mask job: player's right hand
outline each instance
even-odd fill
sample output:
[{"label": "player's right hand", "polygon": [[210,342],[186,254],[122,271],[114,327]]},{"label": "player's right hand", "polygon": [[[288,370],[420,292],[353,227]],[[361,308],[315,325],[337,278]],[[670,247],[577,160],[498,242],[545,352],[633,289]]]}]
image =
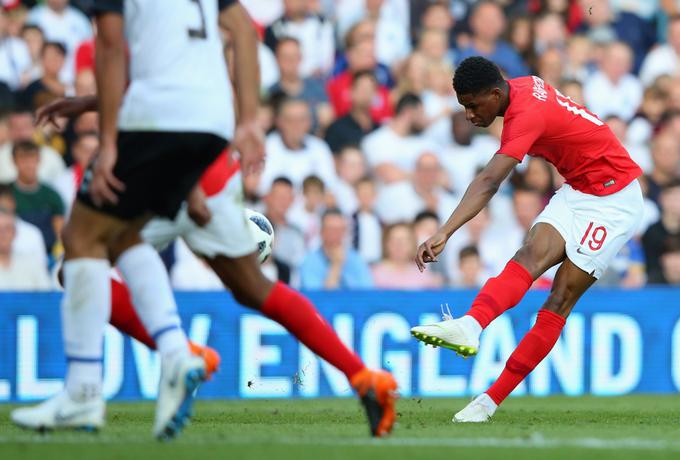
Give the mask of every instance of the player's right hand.
[{"label": "player's right hand", "polygon": [[124,183],[114,176],[113,170],[117,160],[117,149],[115,145],[110,147],[102,147],[94,163],[92,180],[89,187],[89,192],[93,201],[97,206],[101,206],[105,204],[117,204],[118,198],[116,192],[120,192],[124,191],[125,187]]},{"label": "player's right hand", "polygon": [[418,247],[415,261],[418,268],[422,273],[425,269],[425,264],[435,262],[437,261],[437,257],[443,250],[449,237],[441,230],[436,232],[433,236],[429,238]]},{"label": "player's right hand", "polygon": [[61,131],[61,127],[58,122],[57,118],[70,118],[78,116],[88,110],[90,101],[86,98],[74,97],[76,98],[61,98],[44,105],[37,109],[35,124],[39,126],[51,124],[57,129]]},{"label": "player's right hand", "polygon": [[264,133],[259,124],[255,121],[241,122],[236,127],[234,139],[234,145],[240,156],[241,169],[244,176],[260,171],[264,165],[265,154],[264,137]]}]

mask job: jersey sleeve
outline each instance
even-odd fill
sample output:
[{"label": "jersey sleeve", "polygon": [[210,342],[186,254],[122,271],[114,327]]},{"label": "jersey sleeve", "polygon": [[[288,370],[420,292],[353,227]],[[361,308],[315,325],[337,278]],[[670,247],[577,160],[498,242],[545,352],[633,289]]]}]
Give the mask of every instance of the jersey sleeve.
[{"label": "jersey sleeve", "polygon": [[522,161],[524,157],[530,150],[532,146],[545,130],[545,119],[541,116],[529,111],[525,111],[515,115],[512,119],[505,122],[501,138],[501,145],[499,149],[496,153],[506,155]]},{"label": "jersey sleeve", "polygon": [[234,4],[238,3],[238,0],[218,0],[218,6],[220,11],[222,11],[227,8],[233,5]]},{"label": "jersey sleeve", "polygon": [[123,14],[124,6],[124,0],[93,0],[92,12],[95,16],[107,13],[112,13]]}]

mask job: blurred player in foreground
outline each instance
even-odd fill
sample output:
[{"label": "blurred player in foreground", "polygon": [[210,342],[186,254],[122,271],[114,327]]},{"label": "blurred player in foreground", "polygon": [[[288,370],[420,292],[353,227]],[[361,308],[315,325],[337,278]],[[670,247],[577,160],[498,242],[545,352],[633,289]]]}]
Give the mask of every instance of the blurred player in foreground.
[{"label": "blurred player in foreground", "polygon": [[[63,270],[65,292],[62,303],[62,326],[67,367],[64,390],[42,404],[12,412],[13,422],[33,429],[71,427],[95,429],[104,425],[105,403],[102,394],[102,359],[104,330],[111,313],[110,263],[115,262],[131,293],[138,316],[153,337],[161,357],[161,371],[153,432],[159,440],[178,435],[190,417],[195,390],[206,375],[204,360],[190,353],[166,270],[154,248],[141,240],[140,231],[154,215],[173,219],[207,167],[216,160],[232,136],[242,155],[246,169],[263,161],[264,147],[256,123],[258,73],[255,32],[246,11],[233,0],[167,1],[94,0],[93,7],[97,24],[96,48],[97,106],[100,117],[100,151],[84,177],[63,236],[65,251]],[[235,136],[232,92],[224,62],[218,21],[233,33],[236,50],[239,123]],[[192,200],[200,202],[202,198],[192,193]]]},{"label": "blurred player in foreground", "polygon": [[424,343],[449,348],[466,357],[477,354],[480,332],[505,311],[518,304],[533,282],[552,266],[561,263],[548,298],[539,312],[535,324],[514,350],[498,380],[486,391],[453,416],[453,422],[486,422],[512,391],[544,358],[554,346],[575,303],[602,274],[616,254],[633,235],[643,213],[643,196],[637,178],[643,173],[604,122],[535,76],[504,80],[495,64],[482,57],[472,57],[463,61],[456,70],[453,83],[459,102],[465,107],[467,119],[476,126],[487,127],[499,116],[505,117],[500,149],[471,183],[460,203],[443,226],[417,249],[416,264],[422,272],[427,263],[435,262],[452,234],[484,208],[505,179],[526,154],[542,157],[555,166],[566,181],[536,220],[524,244],[499,275],[487,281],[464,316],[455,320],[447,314],[442,322],[412,328],[412,334]]},{"label": "blurred player in foreground", "polygon": [[[224,152],[206,171],[199,182],[201,191],[207,196],[205,209],[193,209],[190,203],[182,209],[176,219],[153,219],[142,231],[143,240],[160,250],[177,237],[182,237],[192,251],[204,259],[241,304],[253,308],[282,325],[308,348],[343,372],[359,395],[367,413],[372,435],[382,436],[391,432],[395,417],[396,382],[388,372],[368,370],[359,357],[342,343],[330,325],[322,318],[308,299],[281,282],[273,283],[263,275],[259,266],[258,253],[247,225],[243,207],[241,174],[238,163]],[[157,344],[137,316],[126,285],[112,278],[112,300],[111,323],[122,332],[155,349]],[[73,117],[85,111],[96,109],[96,100],[92,97],[59,100],[40,109],[38,113],[38,122],[55,121],[55,117],[66,116]],[[214,369],[219,359],[211,349],[194,349],[203,356],[210,371]]]}]

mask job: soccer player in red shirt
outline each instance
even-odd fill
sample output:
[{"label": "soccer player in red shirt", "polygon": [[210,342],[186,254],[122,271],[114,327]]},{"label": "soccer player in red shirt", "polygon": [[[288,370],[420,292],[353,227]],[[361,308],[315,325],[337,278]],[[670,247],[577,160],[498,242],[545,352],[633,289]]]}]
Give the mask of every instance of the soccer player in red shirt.
[{"label": "soccer player in red shirt", "polygon": [[560,263],[550,294],[538,314],[536,322],[511,355],[497,381],[452,418],[454,422],[485,422],[494,414],[498,406],[525,377],[541,362],[554,346],[569,314],[580,297],[602,274],[611,260],[632,236],[643,213],[643,196],[637,178],[643,173],[605,123],[536,76],[504,80],[495,64],[483,57],[472,57],[464,60],[456,70],[453,83],[459,101],[465,108],[467,119],[476,126],[487,127],[499,116],[505,117],[500,149],[470,184],[463,198],[446,223],[417,249],[416,263],[421,271],[441,253],[452,234],[484,208],[513,169],[527,154],[541,157],[554,165],[566,181],[536,220],[523,245],[499,275],[486,281],[465,316],[455,319],[447,315],[442,322],[412,328],[412,335],[425,343],[449,348],[466,357],[477,354],[480,333],[496,318],[519,302],[534,281],[550,268]]}]

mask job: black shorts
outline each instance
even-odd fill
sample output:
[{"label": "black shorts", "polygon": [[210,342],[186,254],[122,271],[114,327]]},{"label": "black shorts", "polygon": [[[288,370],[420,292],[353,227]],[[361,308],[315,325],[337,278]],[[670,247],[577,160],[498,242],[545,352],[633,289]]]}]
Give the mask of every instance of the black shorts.
[{"label": "black shorts", "polygon": [[91,170],[86,173],[77,196],[78,201],[90,207],[107,214],[125,220],[131,220],[149,213],[159,216],[174,219],[182,204],[207,167],[216,159],[226,146],[226,140],[213,134],[186,132],[149,132],[123,131],[118,134],[118,158],[112,174],[125,184],[125,191],[116,193],[119,199],[117,205],[106,204],[98,207],[92,200],[88,189]]}]

